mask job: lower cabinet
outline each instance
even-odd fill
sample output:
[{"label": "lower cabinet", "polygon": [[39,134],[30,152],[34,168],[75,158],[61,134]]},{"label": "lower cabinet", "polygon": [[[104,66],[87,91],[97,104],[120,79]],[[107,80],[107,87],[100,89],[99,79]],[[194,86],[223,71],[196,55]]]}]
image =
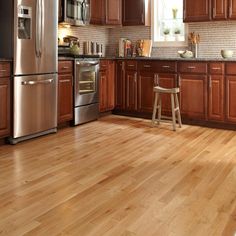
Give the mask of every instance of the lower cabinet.
[{"label": "lower cabinet", "polygon": [[5,137],[10,135],[10,78],[0,78],[0,138]]},{"label": "lower cabinet", "polygon": [[58,124],[65,122],[70,121],[73,119],[73,62],[71,61],[59,61],[59,65],[58,84]]},{"label": "lower cabinet", "polygon": [[225,117],[224,115],[225,113],[224,107],[225,103],[225,85],[224,68],[224,64],[222,63],[210,63],[209,66],[208,88],[208,120],[213,121],[218,121],[223,122]]},{"label": "lower cabinet", "polygon": [[[160,86],[164,88],[173,88],[178,87],[177,76],[176,74],[162,73],[160,74],[158,74],[158,82],[159,86]],[[168,114],[168,116],[171,112],[171,96],[168,94],[164,94],[161,96],[162,102],[162,110],[163,114]]]},{"label": "lower cabinet", "polygon": [[101,60],[100,63],[99,82],[99,111],[102,112],[112,111],[114,109],[115,105],[115,62],[112,60]]},{"label": "lower cabinet", "polygon": [[126,110],[129,111],[137,111],[138,107],[137,106],[137,81],[137,71],[133,70],[126,70],[125,76],[126,86]]},{"label": "lower cabinet", "polygon": [[236,123],[236,76],[226,76],[226,121],[232,123]]},{"label": "lower cabinet", "polygon": [[184,117],[189,118],[202,119],[202,120],[206,119],[206,114],[207,96],[207,89],[206,85],[207,81],[207,76],[203,75],[190,75],[185,74],[187,75],[180,75],[180,105],[181,113]]},{"label": "lower cabinet", "polygon": [[225,120],[226,118],[226,122],[231,123],[236,123],[236,63],[234,62],[227,62],[225,66],[225,75],[226,73],[225,82],[225,94],[226,102],[225,100],[226,112],[225,110],[226,115]]},{"label": "lower cabinet", "polygon": [[115,83],[115,110],[121,111],[125,110],[126,95],[125,90],[125,61],[121,60],[120,60],[116,62]]},{"label": "lower cabinet", "polygon": [[155,76],[156,74],[152,72],[140,71],[139,77],[138,80],[138,109],[140,112],[151,113],[152,113],[153,109],[154,95],[153,88],[155,85]]}]

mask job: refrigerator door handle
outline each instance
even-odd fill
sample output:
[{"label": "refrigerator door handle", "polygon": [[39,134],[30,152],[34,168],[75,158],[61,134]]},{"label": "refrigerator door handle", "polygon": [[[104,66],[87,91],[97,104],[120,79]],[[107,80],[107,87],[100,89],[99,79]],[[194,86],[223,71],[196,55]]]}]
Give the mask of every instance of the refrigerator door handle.
[{"label": "refrigerator door handle", "polygon": [[23,85],[29,85],[44,84],[49,84],[53,82],[55,80],[53,79],[46,79],[48,80],[35,81],[31,80],[33,81],[24,81],[20,83]]},{"label": "refrigerator door handle", "polygon": [[35,33],[36,31],[35,40],[35,44],[36,56],[39,57],[40,57],[40,48],[39,50],[40,46],[40,1],[42,0],[36,0],[36,28]]},{"label": "refrigerator door handle", "polygon": [[40,8],[40,45],[39,52],[41,58],[42,56],[42,49],[43,39],[44,23],[45,23],[44,20],[44,0],[39,0],[41,1]]}]

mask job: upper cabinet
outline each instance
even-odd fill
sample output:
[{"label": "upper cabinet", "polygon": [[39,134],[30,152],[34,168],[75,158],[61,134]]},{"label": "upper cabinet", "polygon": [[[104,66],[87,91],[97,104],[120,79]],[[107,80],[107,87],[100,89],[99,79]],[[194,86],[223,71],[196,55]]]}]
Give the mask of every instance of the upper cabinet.
[{"label": "upper cabinet", "polygon": [[90,22],[91,24],[104,25],[121,25],[122,8],[122,4],[121,0],[91,0],[90,3],[91,8],[90,12],[91,16]]},{"label": "upper cabinet", "polygon": [[184,0],[184,22],[194,22],[205,21],[209,21],[211,18],[211,1],[209,0],[201,0],[195,1],[197,0]]},{"label": "upper cabinet", "polygon": [[122,15],[122,24],[125,26],[130,26],[141,25],[150,26],[151,22],[151,15],[150,17],[151,9],[151,1],[149,0],[123,0]]},{"label": "upper cabinet", "polygon": [[235,20],[236,18],[236,0],[197,0],[199,1],[191,0],[184,0],[184,22],[196,22],[207,21],[228,20]]}]

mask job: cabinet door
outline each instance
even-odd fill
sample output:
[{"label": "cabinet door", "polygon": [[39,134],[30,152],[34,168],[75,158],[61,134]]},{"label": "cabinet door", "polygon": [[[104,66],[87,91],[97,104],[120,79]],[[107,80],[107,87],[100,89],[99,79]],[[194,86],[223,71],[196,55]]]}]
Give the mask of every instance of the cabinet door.
[{"label": "cabinet door", "polygon": [[206,119],[206,110],[207,86],[206,88],[207,77],[204,75],[191,75],[186,74],[184,75],[180,75],[179,80],[180,78],[180,94],[181,114],[187,118]]},{"label": "cabinet door", "polygon": [[224,75],[213,75],[209,76],[209,81],[208,100],[208,116],[209,120],[218,121],[223,121],[224,119]]},{"label": "cabinet door", "polygon": [[58,78],[58,123],[60,123],[72,120],[73,118],[73,79],[72,75],[68,74],[70,75],[64,74],[66,75],[59,75]]},{"label": "cabinet door", "polygon": [[133,70],[129,71],[126,71],[126,90],[126,109],[130,111],[136,111],[137,109],[137,72]]},{"label": "cabinet door", "polygon": [[103,25],[105,22],[105,0],[90,0],[90,23],[92,24]]},{"label": "cabinet door", "polygon": [[[164,88],[173,88],[177,87],[177,75],[175,74],[170,74],[164,73],[162,74],[158,74],[158,82],[159,86],[163,87]],[[171,111],[171,98],[169,94],[163,94],[161,95],[162,103],[162,110],[164,114],[169,114]]]},{"label": "cabinet door", "polygon": [[227,18],[228,12],[227,14],[228,6],[228,1],[226,0],[212,0],[212,19],[215,20],[222,20],[227,19]]},{"label": "cabinet door", "polygon": [[149,3],[150,5],[150,0],[145,0],[147,1],[141,0],[123,0],[122,15],[122,24],[126,26],[131,25],[135,26],[136,25],[150,25],[150,19],[149,21],[150,15],[150,10]]},{"label": "cabinet door", "polygon": [[125,108],[125,76],[124,72],[125,62],[123,61],[117,61],[116,66],[115,84],[115,109],[120,110],[124,110]]},{"label": "cabinet door", "polygon": [[229,19],[236,19],[236,0],[229,0]]},{"label": "cabinet door", "polygon": [[226,76],[226,120],[232,123],[236,123],[236,76]]},{"label": "cabinet door", "polygon": [[107,107],[107,72],[105,69],[104,71],[100,71],[99,82],[99,111],[102,112],[106,111]]},{"label": "cabinet door", "polygon": [[122,1],[120,0],[106,0],[106,24],[111,25],[121,25],[122,13]]},{"label": "cabinet door", "polygon": [[107,110],[110,111],[114,109],[115,105],[115,62],[113,61],[109,61],[108,64],[108,72],[107,89]]},{"label": "cabinet door", "polygon": [[211,0],[197,0],[199,1],[193,0],[184,0],[184,22],[194,22],[203,21],[207,21],[211,19]]},{"label": "cabinet door", "polygon": [[10,134],[10,82],[9,78],[0,78],[0,137],[2,137],[9,136]]},{"label": "cabinet door", "polygon": [[141,113],[142,112],[152,113],[153,109],[153,105],[154,95],[153,89],[155,80],[154,76],[156,75],[152,72],[147,72],[141,71],[139,75],[138,82],[138,109]]}]

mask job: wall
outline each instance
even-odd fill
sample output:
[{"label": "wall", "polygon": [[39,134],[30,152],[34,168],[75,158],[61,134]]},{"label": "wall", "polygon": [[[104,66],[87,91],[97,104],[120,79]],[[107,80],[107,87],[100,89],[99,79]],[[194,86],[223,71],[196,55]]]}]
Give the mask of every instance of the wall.
[{"label": "wall", "polygon": [[[194,32],[200,34],[201,40],[199,48],[199,57],[217,58],[221,58],[220,51],[222,49],[231,49],[236,50],[236,22],[224,21],[226,22],[214,22],[192,23],[189,24],[189,32]],[[120,37],[126,37],[130,39],[135,41],[140,38],[145,39],[151,39],[151,31],[150,27],[143,27],[137,26],[135,27],[122,27],[118,30],[114,28],[115,29],[109,29],[109,42],[111,42],[109,46],[109,54],[114,55],[118,46],[118,41]],[[177,52],[180,48],[176,47],[168,48],[153,48],[152,56],[169,57],[174,57],[178,56]],[[235,51],[234,57],[236,57],[236,53]]]},{"label": "wall", "polygon": [[105,27],[101,26],[97,26],[89,25],[91,26],[79,27],[73,27],[69,28],[59,27],[59,38],[62,38],[68,35],[74,36],[79,38],[80,44],[81,45],[80,52],[82,55],[83,51],[83,42],[86,41],[92,41],[103,44],[104,48],[104,54],[106,54],[108,45],[109,33],[108,29]]},{"label": "wall", "polygon": [[[231,49],[235,50],[234,58],[236,58],[236,22],[230,21],[226,21],[224,22],[215,22],[193,23],[189,23],[189,32],[200,33],[201,39],[199,50],[199,57],[220,58],[220,49]],[[139,39],[151,39],[151,31],[150,27],[138,26],[130,27],[120,27],[108,28],[100,26],[87,26],[85,27],[77,27],[67,30],[67,32],[75,36],[79,37],[80,41],[92,40],[105,45],[105,51],[106,55],[111,56],[117,55],[118,44],[119,38],[125,37],[135,41]],[[152,56],[169,57],[174,57],[178,56],[177,52],[180,48],[172,47],[174,48],[153,48]],[[58,30],[61,32],[64,30]],[[82,54],[82,48],[81,51]]]}]

